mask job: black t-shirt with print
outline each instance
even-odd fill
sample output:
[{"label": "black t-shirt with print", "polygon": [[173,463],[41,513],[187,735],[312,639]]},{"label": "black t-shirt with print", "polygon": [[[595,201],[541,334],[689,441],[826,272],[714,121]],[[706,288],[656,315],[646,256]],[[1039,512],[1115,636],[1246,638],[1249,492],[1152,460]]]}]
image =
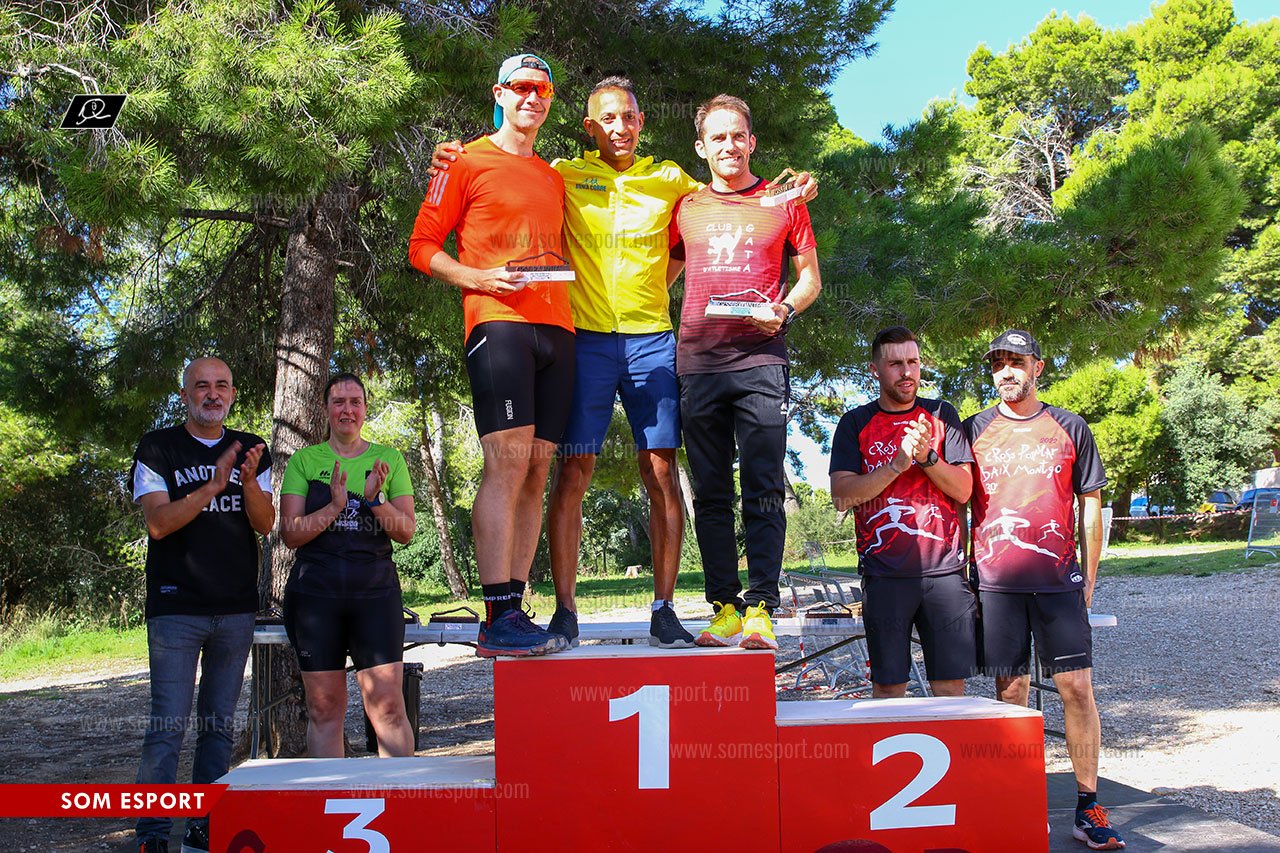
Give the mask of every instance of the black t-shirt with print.
[{"label": "black t-shirt with print", "polygon": [[[249,448],[265,442],[259,436],[226,428],[219,442],[210,448],[191,435],[182,424],[144,434],[134,455],[135,468],[139,462],[164,479],[170,501],[179,501],[211,480],[218,458],[237,440],[241,447],[227,487],[188,524],[161,539],[149,538],[146,565],[146,618],[163,615],[217,615],[258,611],[257,579],[260,556],[259,537],[250,524],[245,509],[239,469]],[[271,467],[271,453],[264,448],[256,474]]]}]

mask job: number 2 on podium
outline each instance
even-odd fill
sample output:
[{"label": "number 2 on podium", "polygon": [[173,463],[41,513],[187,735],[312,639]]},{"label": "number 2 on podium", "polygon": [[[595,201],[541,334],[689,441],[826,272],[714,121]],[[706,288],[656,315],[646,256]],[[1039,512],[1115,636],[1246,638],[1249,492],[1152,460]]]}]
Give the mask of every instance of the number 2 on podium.
[{"label": "number 2 on podium", "polygon": [[609,700],[609,721],[616,722],[638,715],[638,788],[643,789],[668,789],[670,770],[670,685],[645,685],[632,693]]}]

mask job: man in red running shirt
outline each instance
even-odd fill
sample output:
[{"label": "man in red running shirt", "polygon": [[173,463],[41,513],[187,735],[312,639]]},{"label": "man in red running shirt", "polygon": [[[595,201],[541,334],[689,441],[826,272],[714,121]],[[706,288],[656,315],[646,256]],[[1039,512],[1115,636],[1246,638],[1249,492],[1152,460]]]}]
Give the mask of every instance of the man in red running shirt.
[{"label": "man in red running shirt", "polygon": [[[695,116],[696,151],[710,166],[712,184],[683,198],[672,221],[670,281],[684,269],[685,289],[677,357],[682,422],[694,494],[695,528],[705,574],[706,598],[716,609],[711,625],[694,641],[701,645],[777,649],[769,613],[779,603],[778,588],[785,533],[784,470],[789,394],[785,331],[790,322],[816,300],[821,288],[815,241],[807,209],[795,198],[777,203],[764,180],[751,173],[750,158],[756,144],[749,106],[739,98],[720,94],[701,105]],[[749,585],[744,596],[737,568],[738,554],[733,515],[735,453],[739,460]],[[705,316],[713,295],[760,303],[749,317]],[[796,285],[787,292],[788,265],[797,273]]]},{"label": "man in red running shirt", "polygon": [[[1008,330],[993,340],[986,355],[1001,402],[963,422],[974,456],[972,551],[978,573],[985,671],[995,677],[1000,700],[1025,706],[1028,698],[1031,637],[1043,670],[1051,675],[1063,702],[1066,742],[1079,788],[1073,836],[1093,849],[1115,850],[1126,846],[1095,797],[1101,728],[1091,683],[1092,647],[1088,610],[1092,599],[1101,552],[1101,490],[1107,482],[1096,444],[1087,424],[1078,415],[1038,401],[1036,383],[1045,366],[1039,345],[1028,331]],[[1077,554],[1075,538],[1077,503],[1083,564]]]},{"label": "man in red running shirt", "polygon": [[963,696],[964,679],[976,674],[976,600],[966,574],[962,513],[972,491],[971,452],[955,409],[944,401],[917,397],[921,368],[919,344],[910,330],[898,325],[878,332],[871,345],[871,371],[880,388],[879,398],[844,414],[832,437],[831,494],[837,510],[854,509],[864,614],[873,685],[873,698],[904,697],[911,666],[911,635],[913,627],[918,631],[933,695]]}]

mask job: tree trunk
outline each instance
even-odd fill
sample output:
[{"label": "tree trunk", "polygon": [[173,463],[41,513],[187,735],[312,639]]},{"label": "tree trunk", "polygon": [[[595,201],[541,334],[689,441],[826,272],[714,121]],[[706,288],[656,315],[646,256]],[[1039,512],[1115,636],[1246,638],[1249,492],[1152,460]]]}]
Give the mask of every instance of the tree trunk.
[{"label": "tree trunk", "polygon": [[800,509],[800,501],[792,485],[790,477],[784,469],[783,475],[784,485],[784,511],[785,515],[791,515]]},{"label": "tree trunk", "polygon": [[[278,498],[286,464],[296,450],[323,440],[324,425],[322,395],[330,374],[330,365],[334,344],[334,291],[337,267],[337,236],[343,220],[350,211],[352,195],[339,186],[321,195],[316,201],[296,211],[290,227],[282,285],[280,317],[275,346],[276,372],[271,443],[273,492]],[[305,754],[306,713],[295,655],[274,653],[266,677],[272,697],[292,696],[272,709],[263,722],[264,749],[268,755],[297,756]],[[260,587],[261,603],[267,607],[280,605],[294,556],[274,532],[269,539]]]},{"label": "tree trunk", "polygon": [[427,480],[428,489],[445,577],[451,593],[455,599],[465,599],[468,592],[467,588],[459,572],[452,543],[451,531],[447,513],[447,505],[442,487],[441,468],[437,467],[436,454],[433,449],[433,443],[430,430],[425,422],[421,430],[421,447],[420,451]]},{"label": "tree trunk", "polygon": [[677,462],[677,468],[682,498],[685,506],[687,523],[691,525],[694,521],[695,515],[693,500],[693,491],[690,479],[685,465]]}]

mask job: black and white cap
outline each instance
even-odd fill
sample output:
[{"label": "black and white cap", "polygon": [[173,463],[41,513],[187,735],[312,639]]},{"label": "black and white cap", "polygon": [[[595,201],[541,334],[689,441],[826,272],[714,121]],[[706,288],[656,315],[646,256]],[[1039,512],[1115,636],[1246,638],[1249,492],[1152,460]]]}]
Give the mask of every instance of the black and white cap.
[{"label": "black and white cap", "polygon": [[991,355],[999,351],[1003,351],[1025,355],[1034,355],[1038,360],[1042,358],[1041,350],[1039,345],[1030,333],[1022,330],[1010,329],[997,336],[991,343],[984,358],[990,359]]}]

